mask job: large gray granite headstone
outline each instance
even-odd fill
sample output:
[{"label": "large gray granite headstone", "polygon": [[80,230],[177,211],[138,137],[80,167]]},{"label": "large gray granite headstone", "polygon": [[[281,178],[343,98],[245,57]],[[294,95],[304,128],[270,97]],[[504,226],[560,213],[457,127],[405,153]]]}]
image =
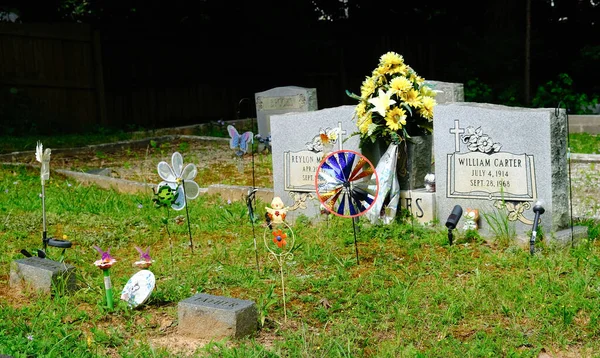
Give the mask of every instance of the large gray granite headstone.
[{"label": "large gray granite headstone", "polygon": [[294,86],[288,86],[273,88],[263,92],[255,93],[255,100],[257,116],[258,130],[260,137],[265,138],[271,134],[271,116],[274,115],[295,112],[301,112],[314,111],[318,109],[316,88],[306,88]]},{"label": "large gray granite headstone", "polygon": [[[301,214],[311,218],[318,218],[320,214],[320,202],[316,195],[315,182],[315,174],[318,166],[325,153],[342,149],[359,151],[359,136],[349,136],[358,130],[353,119],[355,106],[348,105],[309,112],[288,114],[273,116],[272,128],[272,155],[274,186],[274,196],[279,196],[283,201],[285,206],[294,210],[288,211],[286,221],[293,222]],[[337,128],[339,134],[337,141],[330,147],[321,148],[315,144],[318,140],[322,131],[326,133]]]},{"label": "large gray granite headstone", "polygon": [[[434,139],[437,216],[443,224],[455,205],[460,205],[465,208],[480,209],[480,232],[485,236],[493,236],[492,229],[484,219],[484,215],[504,215],[515,229],[517,236],[526,236],[532,228],[534,214],[532,210],[534,203],[539,200],[543,200],[545,212],[541,217],[544,232],[549,235],[567,227],[569,223],[569,190],[567,160],[567,124],[565,111],[545,108],[533,109],[474,103],[450,103],[436,106],[434,120]],[[463,218],[457,227],[462,227]]]},{"label": "large gray granite headstone", "polygon": [[76,289],[75,267],[67,264],[47,259],[36,257],[30,257],[16,260],[11,263],[10,274],[10,286],[16,288],[30,287],[37,290],[47,293],[51,291],[53,285],[60,284],[65,284],[64,288],[68,291]]},{"label": "large gray granite headstone", "polygon": [[199,293],[178,303],[178,329],[180,333],[196,338],[205,339],[218,339],[228,337],[239,338],[253,333],[257,330],[258,322],[258,315],[255,303],[249,300],[243,300],[232,298]]},{"label": "large gray granite headstone", "polygon": [[435,98],[437,104],[444,104],[456,102],[464,102],[464,87],[462,83],[457,83],[437,81],[427,80],[424,82],[433,89],[437,93]]}]

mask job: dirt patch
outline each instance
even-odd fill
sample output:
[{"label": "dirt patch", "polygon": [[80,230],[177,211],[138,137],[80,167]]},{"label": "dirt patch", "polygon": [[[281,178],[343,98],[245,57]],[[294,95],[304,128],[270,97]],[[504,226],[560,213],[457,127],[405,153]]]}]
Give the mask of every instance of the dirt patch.
[{"label": "dirt patch", "polygon": [[[182,153],[184,164],[192,163],[196,165],[198,172],[195,180],[200,186],[205,188],[213,184],[219,184],[273,188],[271,154],[264,152],[237,156],[226,138],[211,138],[196,136],[172,136],[166,140],[149,140],[143,143],[120,143],[116,145],[111,145],[87,147],[79,149],[59,150],[52,151],[51,164],[51,169],[61,169],[79,172],[88,172],[149,184],[158,184],[161,180],[156,169],[159,162],[164,161],[171,165],[171,157],[174,152]],[[34,153],[27,155],[16,155],[12,157],[12,161],[38,166]]]}]

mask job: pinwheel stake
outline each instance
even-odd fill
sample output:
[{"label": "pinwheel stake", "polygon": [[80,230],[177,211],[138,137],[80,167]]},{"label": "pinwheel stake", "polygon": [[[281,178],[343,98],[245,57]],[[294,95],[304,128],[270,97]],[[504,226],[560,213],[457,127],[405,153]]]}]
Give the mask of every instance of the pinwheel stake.
[{"label": "pinwheel stake", "polygon": [[173,256],[173,244],[171,235],[168,224],[169,220],[169,207],[173,205],[177,199],[178,195],[177,192],[167,185],[166,185],[157,189],[157,190],[154,194],[153,201],[156,208],[160,208],[164,207],[166,211],[166,217],[163,217],[162,220],[168,235],[169,239],[170,252],[171,264],[174,265]]},{"label": "pinwheel stake", "polygon": [[379,190],[379,182],[377,173],[371,162],[360,153],[350,150],[340,150],[331,153],[324,157],[317,169],[315,181],[316,193],[323,207],[330,212],[341,217],[352,218],[357,265],[359,260],[355,219],[364,214],[374,206]]},{"label": "pinwheel stake", "polygon": [[[293,231],[286,222],[272,223],[271,228],[268,225],[265,229],[263,237],[265,246],[269,252],[269,259],[274,260],[279,264],[282,289],[282,295],[284,314],[284,321],[287,322],[286,300],[285,293],[285,285],[283,269],[283,264],[285,260],[290,260],[294,257],[292,252],[295,241],[295,237]],[[271,240],[267,239],[271,231]]]},{"label": "pinwheel stake", "polygon": [[[164,180],[157,185],[157,196],[162,192],[169,197],[169,201],[173,210],[181,210],[185,207],[186,211],[188,230],[190,242],[190,246],[192,254],[194,248],[191,231],[189,212],[186,203],[188,199],[191,200],[197,198],[200,192],[199,186],[194,180],[197,174],[197,167],[193,164],[183,165],[183,157],[178,151],[172,154],[172,165],[170,166],[165,161],[159,162],[157,168],[159,176]],[[169,190],[163,189],[167,185],[174,193],[168,194]],[[161,200],[160,196],[157,200]]]},{"label": "pinwheel stake", "polygon": [[103,271],[105,291],[106,293],[107,305],[110,310],[114,309],[113,294],[111,279],[110,274],[110,269],[113,264],[117,262],[110,254],[110,247],[106,252],[97,246],[93,246],[101,255],[101,259],[94,262],[94,264]]}]

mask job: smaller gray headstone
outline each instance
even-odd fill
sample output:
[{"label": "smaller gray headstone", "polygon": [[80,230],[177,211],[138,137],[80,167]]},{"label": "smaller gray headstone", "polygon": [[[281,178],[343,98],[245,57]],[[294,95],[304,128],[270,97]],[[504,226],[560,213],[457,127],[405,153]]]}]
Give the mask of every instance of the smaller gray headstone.
[{"label": "smaller gray headstone", "polygon": [[258,315],[255,303],[252,301],[199,293],[189,298],[179,302],[178,309],[178,329],[180,333],[196,338],[205,339],[218,339],[228,337],[239,338],[253,333],[257,330],[258,322]]},{"label": "smaller gray headstone", "polygon": [[288,86],[286,87],[279,87],[255,94],[255,99],[257,116],[258,132],[262,138],[268,137],[271,133],[271,115],[295,112],[301,112],[314,111],[318,109],[316,88],[306,88],[294,86]]},{"label": "smaller gray headstone", "polygon": [[67,291],[76,290],[75,267],[67,264],[47,259],[36,257],[29,257],[22,259],[16,260],[11,263],[10,276],[10,286],[16,288],[21,288],[28,286],[34,289],[49,293],[53,285],[60,284],[64,284]]},{"label": "smaller gray headstone", "polygon": [[447,82],[426,80],[425,83],[438,93],[435,98],[438,104],[442,104],[456,102],[464,102],[464,87],[462,83],[455,83]]}]

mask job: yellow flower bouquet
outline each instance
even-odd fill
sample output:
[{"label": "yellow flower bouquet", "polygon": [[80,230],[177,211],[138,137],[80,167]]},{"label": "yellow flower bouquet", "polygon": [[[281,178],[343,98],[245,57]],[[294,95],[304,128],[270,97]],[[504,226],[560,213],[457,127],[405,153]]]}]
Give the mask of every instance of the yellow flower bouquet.
[{"label": "yellow flower bouquet", "polygon": [[387,146],[392,142],[398,143],[415,136],[431,134],[433,127],[433,110],[436,103],[434,98],[436,94],[414,70],[404,62],[404,57],[394,52],[388,52],[380,57],[379,64],[367,78],[362,83],[360,97],[347,92],[350,97],[360,100],[355,110],[355,117],[358,130],[354,135],[360,135],[361,146],[366,142],[374,143],[379,140],[383,140]]}]

